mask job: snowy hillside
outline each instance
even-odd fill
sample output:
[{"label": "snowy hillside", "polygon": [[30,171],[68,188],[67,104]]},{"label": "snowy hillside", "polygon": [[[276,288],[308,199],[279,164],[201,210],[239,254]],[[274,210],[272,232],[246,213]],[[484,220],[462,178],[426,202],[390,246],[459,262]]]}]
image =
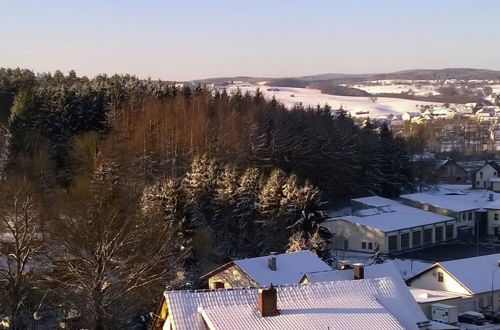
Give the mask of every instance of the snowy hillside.
[{"label": "snowy hillside", "polygon": [[[326,103],[334,109],[342,107],[353,115],[368,112],[370,116],[386,115],[393,114],[401,114],[405,112],[412,112],[419,111],[421,106],[428,105],[441,105],[441,103],[426,102],[395,98],[378,97],[374,102],[368,97],[360,97],[342,96],[323,94],[318,89],[278,87],[269,88],[262,85],[260,88],[265,97],[269,99],[275,96],[275,98],[286,106],[291,107],[295,104],[300,102],[305,105],[315,106],[319,104],[323,107]],[[258,86],[249,86],[240,88],[244,94],[247,91],[254,93]],[[236,87],[229,87],[228,92],[235,92]]]}]

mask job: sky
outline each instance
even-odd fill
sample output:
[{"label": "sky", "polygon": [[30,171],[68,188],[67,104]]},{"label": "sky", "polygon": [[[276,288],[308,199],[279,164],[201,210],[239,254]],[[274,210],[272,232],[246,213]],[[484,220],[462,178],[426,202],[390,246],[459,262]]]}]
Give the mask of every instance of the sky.
[{"label": "sky", "polygon": [[0,67],[23,67],[39,72],[68,71],[73,69],[80,75],[93,76],[100,73],[134,74],[142,78],[173,80],[179,81],[214,77],[244,75],[262,77],[298,76],[325,73],[364,73],[387,72],[410,69],[464,67],[500,70],[500,0],[494,0],[262,0],[0,0]]}]

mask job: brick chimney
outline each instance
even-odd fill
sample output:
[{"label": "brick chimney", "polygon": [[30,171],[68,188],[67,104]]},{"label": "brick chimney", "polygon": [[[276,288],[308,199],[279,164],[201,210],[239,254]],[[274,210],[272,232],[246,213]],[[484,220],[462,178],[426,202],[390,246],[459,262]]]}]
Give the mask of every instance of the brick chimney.
[{"label": "brick chimney", "polygon": [[275,316],[279,314],[277,307],[277,290],[272,286],[263,288],[259,288],[258,293],[258,309],[260,314],[264,317]]},{"label": "brick chimney", "polygon": [[364,264],[362,263],[356,263],[354,264],[353,265],[353,270],[354,280],[364,279]]},{"label": "brick chimney", "polygon": [[273,271],[276,271],[277,269],[276,257],[275,256],[276,253],[272,252],[271,252],[269,257],[268,258],[268,268]]}]

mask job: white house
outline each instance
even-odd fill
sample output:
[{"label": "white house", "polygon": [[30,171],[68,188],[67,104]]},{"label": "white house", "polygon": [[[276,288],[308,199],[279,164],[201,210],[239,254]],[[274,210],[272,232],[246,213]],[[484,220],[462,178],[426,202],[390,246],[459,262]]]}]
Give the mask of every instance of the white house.
[{"label": "white house", "polygon": [[237,260],[227,263],[203,276],[202,279],[208,280],[209,288],[212,289],[244,287],[257,287],[271,285],[297,284],[304,273],[329,270],[333,269],[309,250],[291,253],[275,254],[267,256]]},{"label": "white house", "polygon": [[335,248],[359,252],[373,252],[377,249],[384,254],[420,248],[456,239],[457,232],[456,230],[457,224],[455,219],[451,217],[426,211],[405,205],[399,202],[376,196],[350,200],[353,207],[353,215],[334,218],[326,221],[322,224],[336,235]]},{"label": "white house", "polygon": [[487,161],[482,166],[475,170],[471,173],[471,177],[472,187],[475,189],[491,189],[491,179],[500,177],[499,172],[500,174],[500,166],[496,162],[492,161]]},{"label": "white house", "polygon": [[500,254],[493,254],[482,256],[435,263],[434,265],[407,280],[408,284],[413,287],[437,291],[442,291],[462,295],[461,311],[472,310],[491,310],[500,311]]},{"label": "white house", "polygon": [[246,288],[193,291],[166,291],[153,328],[174,329],[178,330],[235,329],[263,330],[270,329],[364,329],[376,330],[399,329],[429,329],[429,322],[409,292],[408,288],[402,287],[391,277],[382,278],[339,281],[260,288]]},{"label": "white house", "polygon": [[[411,294],[422,310],[427,318],[431,318],[431,304],[436,303],[442,303],[456,306],[461,310],[461,305],[462,295],[453,293],[410,287],[408,293],[408,288],[400,272],[392,262],[388,262],[381,264],[374,264],[363,267],[364,279],[372,279],[384,277],[390,277],[399,285],[401,293],[405,295]],[[358,265],[353,269],[324,271],[305,274],[301,279],[301,283],[315,283],[328,281],[351,280],[356,277],[359,272],[355,270]]]}]

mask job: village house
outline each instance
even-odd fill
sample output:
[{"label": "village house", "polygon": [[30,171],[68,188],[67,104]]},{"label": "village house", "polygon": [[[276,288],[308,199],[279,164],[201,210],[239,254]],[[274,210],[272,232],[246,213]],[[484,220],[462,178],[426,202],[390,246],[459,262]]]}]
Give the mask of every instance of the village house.
[{"label": "village house", "polygon": [[[500,220],[499,221],[500,215],[500,199],[497,199],[485,205],[484,207],[486,210],[487,214],[488,234],[489,236],[493,236],[497,238],[500,238],[499,234]],[[492,199],[494,198],[493,196]]]},{"label": "village house", "polygon": [[400,293],[406,295],[411,294],[420,307],[427,318],[431,319],[431,304],[440,303],[456,306],[458,310],[461,306],[462,295],[446,292],[410,287],[409,290],[400,272],[391,261],[380,264],[374,264],[366,266],[359,264],[352,265],[353,269],[324,271],[304,274],[299,283],[314,283],[331,281],[348,280],[357,279],[362,271],[364,279],[370,279],[386,277],[392,278],[400,287]]},{"label": "village house", "polygon": [[[486,161],[481,167],[473,171],[471,175],[472,188],[477,189],[492,189],[492,179],[496,179],[499,177],[500,169],[500,165],[493,161]],[[494,186],[497,187],[497,185]]]},{"label": "village house", "polygon": [[474,236],[476,223],[475,224],[476,212],[480,208],[476,205],[462,201],[455,200],[448,195],[435,195],[428,193],[415,193],[400,196],[401,202],[412,207],[418,208],[422,210],[431,212],[451,217],[456,219],[457,229],[457,237],[460,239]]},{"label": "village house", "polygon": [[487,310],[500,311],[500,254],[493,254],[482,256],[436,263],[427,269],[419,273],[407,280],[407,283],[412,287],[461,295],[462,297],[461,304],[459,310],[464,311],[470,310],[475,311]]},{"label": "village house", "polygon": [[455,218],[448,216],[426,211],[400,203],[396,201],[376,196],[351,200],[352,210],[352,216],[344,216],[327,220],[322,225],[330,230],[336,237],[334,248],[358,252],[373,253],[377,251],[387,254],[421,248],[457,239],[457,223]]},{"label": "village house", "polygon": [[299,251],[299,252],[279,254],[272,254],[268,256],[244,259],[232,261],[210,272],[201,278],[208,281],[208,285],[210,289],[246,287],[258,287],[270,285],[276,285],[293,284],[298,283],[303,274],[310,272],[330,270],[333,269],[309,250]]},{"label": "village house", "polygon": [[452,159],[447,159],[444,163],[440,164],[436,171],[436,182],[440,183],[457,184],[466,184],[468,181],[468,173],[465,169]]},{"label": "village house", "polygon": [[215,329],[332,329],[369,329],[373,330],[400,329],[432,329],[429,322],[409,292],[407,287],[403,287],[391,277],[325,282],[261,288],[244,288],[194,291],[165,291],[162,302],[152,329],[174,329],[178,330]]}]

